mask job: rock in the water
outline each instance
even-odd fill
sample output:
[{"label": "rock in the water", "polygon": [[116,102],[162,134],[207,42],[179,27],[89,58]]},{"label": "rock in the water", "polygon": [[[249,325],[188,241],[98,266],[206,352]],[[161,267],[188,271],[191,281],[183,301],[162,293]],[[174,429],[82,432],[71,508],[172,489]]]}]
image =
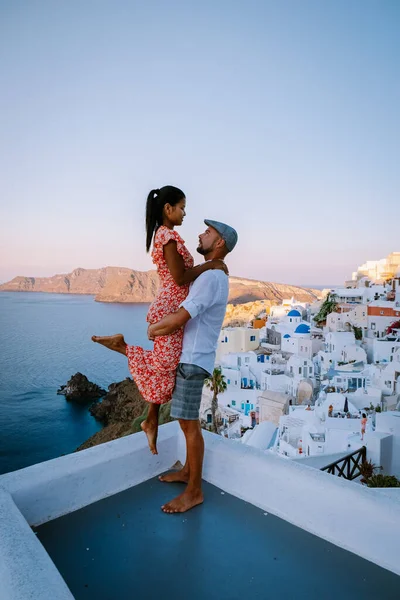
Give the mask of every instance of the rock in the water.
[{"label": "rock in the water", "polygon": [[79,372],[72,376],[65,386],[61,386],[57,393],[60,395],[64,395],[68,401],[75,401],[82,404],[87,403],[104,396],[107,392],[96,384],[90,382],[86,376]]}]

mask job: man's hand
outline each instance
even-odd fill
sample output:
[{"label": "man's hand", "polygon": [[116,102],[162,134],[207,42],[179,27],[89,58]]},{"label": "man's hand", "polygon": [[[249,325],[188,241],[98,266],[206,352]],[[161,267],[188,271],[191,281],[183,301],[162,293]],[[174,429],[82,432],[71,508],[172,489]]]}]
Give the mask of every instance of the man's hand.
[{"label": "man's hand", "polygon": [[187,321],[191,318],[189,313],[182,307],[176,312],[168,315],[156,323],[149,325],[147,333],[148,333],[148,339],[154,341],[155,337],[168,335],[179,329],[185,325]]}]

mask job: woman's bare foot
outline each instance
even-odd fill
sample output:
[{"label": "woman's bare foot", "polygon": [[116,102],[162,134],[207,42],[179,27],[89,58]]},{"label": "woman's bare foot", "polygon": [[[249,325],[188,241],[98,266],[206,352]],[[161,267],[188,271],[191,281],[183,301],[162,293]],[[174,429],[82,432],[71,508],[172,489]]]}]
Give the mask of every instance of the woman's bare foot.
[{"label": "woman's bare foot", "polygon": [[156,445],[157,438],[158,432],[158,424],[149,423],[145,419],[141,424],[141,428],[145,433],[147,437],[148,441],[149,448],[153,455],[157,455],[158,453]]},{"label": "woman's bare foot", "polygon": [[182,513],[187,511],[200,504],[204,501],[203,495],[201,490],[193,491],[187,491],[187,490],[168,503],[162,506],[161,508],[164,512],[169,514],[178,513]]},{"label": "woman's bare foot", "polygon": [[100,344],[111,350],[119,352],[126,355],[126,344],[124,338],[122,334],[116,334],[111,336],[92,336],[92,341]]},{"label": "woman's bare foot", "polygon": [[172,471],[162,475],[160,475],[158,479],[162,482],[177,482],[188,483],[189,477],[189,471],[185,470],[183,467],[181,470],[177,471]]}]

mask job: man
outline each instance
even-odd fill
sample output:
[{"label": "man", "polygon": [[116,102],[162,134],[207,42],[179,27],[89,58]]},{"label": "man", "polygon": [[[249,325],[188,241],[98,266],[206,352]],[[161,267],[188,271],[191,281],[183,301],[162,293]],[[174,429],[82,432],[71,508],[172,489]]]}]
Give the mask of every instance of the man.
[{"label": "man", "polygon": [[[161,476],[160,480],[166,482],[183,482],[188,485],[183,493],[161,508],[166,513],[179,513],[184,512],[203,502],[203,495],[201,486],[204,445],[199,419],[199,411],[204,380],[213,373],[217,343],[226,310],[229,288],[228,278],[223,270],[214,269],[205,272],[195,280],[186,299],[181,305],[178,311],[149,326],[148,331],[149,339],[153,339],[157,336],[170,334],[181,327],[185,327],[181,357],[177,372],[176,382],[171,405],[171,416],[178,419],[186,440],[186,463],[182,470]],[[224,260],[227,254],[233,250],[237,242],[237,233],[232,227],[216,221],[206,220],[207,230],[199,236],[199,244],[197,251],[204,256],[205,260],[219,259]]]}]

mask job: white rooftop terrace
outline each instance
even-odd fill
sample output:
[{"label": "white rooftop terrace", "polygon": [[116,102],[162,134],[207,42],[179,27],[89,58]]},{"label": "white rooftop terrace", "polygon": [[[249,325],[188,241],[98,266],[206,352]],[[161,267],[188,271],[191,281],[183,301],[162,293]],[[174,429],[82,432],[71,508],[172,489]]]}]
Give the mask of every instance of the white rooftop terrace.
[{"label": "white rooftop terrace", "polygon": [[[169,549],[169,537],[187,521],[190,528],[190,547],[195,554],[186,558],[191,569],[211,551],[213,546],[196,558],[196,536],[207,539],[210,535],[204,521],[217,504],[220,496],[210,484],[229,494],[287,522],[315,536],[333,544],[328,565],[333,565],[335,553],[345,552],[337,559],[344,565],[349,564],[348,579],[352,580],[356,568],[365,575],[364,584],[357,580],[357,585],[366,587],[363,598],[374,598],[370,591],[379,580],[379,590],[385,599],[397,597],[400,569],[400,495],[393,490],[389,493],[367,488],[322,472],[204,432],[206,446],[204,472],[206,503],[183,515],[165,515],[155,507],[154,518],[162,521],[162,539],[156,536],[151,542],[162,544],[167,557]],[[84,525],[90,517],[92,507],[99,511],[99,502],[107,498],[117,502],[124,490],[132,490],[133,498],[140,486],[171,467],[178,460],[185,461],[185,445],[178,424],[174,422],[160,427],[158,457],[149,453],[144,434],[136,434],[86,450],[0,476],[0,575],[2,600],[69,600],[74,597],[66,584],[70,584],[65,566],[65,581],[31,527],[54,523],[55,532],[67,514],[72,528],[75,516],[78,524],[83,507],[87,516],[79,521]],[[243,503],[231,509],[235,519],[224,525],[221,511],[215,525],[221,527],[222,540],[233,529],[239,542],[246,529],[243,519],[254,509]],[[293,528],[293,534],[286,530],[289,526],[284,523],[281,535],[277,523],[277,543],[282,557],[291,555],[293,561],[285,566],[286,574],[296,570],[297,561],[290,553],[292,538],[301,535],[299,529]],[[269,534],[262,525],[253,527],[247,544],[264,560]],[[318,587],[316,596],[312,581],[321,560],[317,548],[311,571],[307,570],[296,584],[309,585],[314,591],[307,598],[331,597]],[[110,544],[104,564],[97,564],[96,578],[102,580],[105,589],[114,547]],[[153,534],[152,519],[148,510],[142,542]],[[344,572],[338,572],[336,578],[343,598],[347,596]],[[257,585],[269,584],[261,567],[254,575]],[[213,560],[222,561],[221,576],[223,581],[228,568],[223,554],[218,553]],[[136,583],[142,576],[133,563],[128,570]],[[218,597],[211,594],[214,584],[209,584],[201,597]],[[94,598],[88,586],[77,598]],[[376,564],[364,563],[351,566],[348,561],[360,561],[359,557]],[[155,482],[153,488],[167,490],[168,485]],[[233,562],[231,590],[235,590],[235,571]],[[137,494],[145,500],[149,488]],[[132,511],[140,511],[140,505],[132,503]],[[271,560],[276,560],[277,548],[272,550]],[[62,548],[63,540],[56,537],[58,548]],[[299,547],[308,545],[306,536]],[[103,524],[91,524],[92,530]],[[139,535],[133,526],[132,535]],[[175,538],[174,548],[180,547]],[[151,563],[151,554],[145,559]],[[77,528],[76,540],[80,540]]]}]

